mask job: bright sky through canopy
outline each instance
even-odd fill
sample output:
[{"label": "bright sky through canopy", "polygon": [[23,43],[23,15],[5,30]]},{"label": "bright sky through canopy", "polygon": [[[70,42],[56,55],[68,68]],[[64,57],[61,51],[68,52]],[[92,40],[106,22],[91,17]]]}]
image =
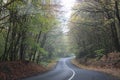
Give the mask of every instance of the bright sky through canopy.
[{"label": "bright sky through canopy", "polygon": [[62,18],[63,17],[62,25],[62,29],[63,33],[65,33],[69,31],[68,26],[67,26],[69,18],[71,17],[72,11],[73,5],[74,7],[75,0],[61,0],[62,9],[60,10],[64,11]]},{"label": "bright sky through canopy", "polygon": [[3,0],[4,3],[7,3],[7,0]]},{"label": "bright sky through canopy", "polygon": [[65,10],[64,16],[67,18],[69,18],[71,15],[73,5],[74,7],[75,0],[61,0],[61,4],[63,7],[64,12]]}]

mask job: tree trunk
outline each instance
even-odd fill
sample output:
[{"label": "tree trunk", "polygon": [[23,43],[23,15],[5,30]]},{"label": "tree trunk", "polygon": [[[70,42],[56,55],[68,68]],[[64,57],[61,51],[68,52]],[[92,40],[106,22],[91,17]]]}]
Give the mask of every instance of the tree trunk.
[{"label": "tree trunk", "polygon": [[115,10],[116,16],[119,22],[119,26],[120,24],[120,17],[119,6],[118,7],[119,1],[117,0],[115,0]]},{"label": "tree trunk", "polygon": [[115,23],[111,23],[111,30],[113,39],[115,50],[118,52],[120,52],[120,45],[118,36],[117,31],[117,29],[115,27]]},{"label": "tree trunk", "polygon": [[9,35],[10,33],[11,27],[9,27],[7,34],[6,40],[5,43],[4,53],[1,58],[2,62],[3,61],[7,60],[8,55],[7,52],[8,48],[7,50],[8,46]]},{"label": "tree trunk", "polygon": [[109,13],[106,11],[107,15],[107,19],[109,20],[110,19],[114,19],[114,21],[112,22],[110,26],[111,28],[112,37],[115,49],[115,51],[120,52],[120,45],[118,35],[117,29],[115,23],[115,17],[113,16],[115,16],[113,12],[113,15]]}]

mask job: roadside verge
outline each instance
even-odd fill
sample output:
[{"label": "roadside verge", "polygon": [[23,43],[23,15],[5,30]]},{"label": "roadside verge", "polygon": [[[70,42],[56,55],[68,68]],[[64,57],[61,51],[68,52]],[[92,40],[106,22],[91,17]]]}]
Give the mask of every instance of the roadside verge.
[{"label": "roadside verge", "polygon": [[33,62],[27,61],[9,61],[5,62],[1,62],[0,65],[0,80],[20,80],[24,78],[40,74],[44,73],[48,71],[54,67],[56,63],[56,61],[52,61],[48,64],[49,66],[44,67],[44,66],[37,64]]},{"label": "roadside verge", "polygon": [[120,69],[112,68],[113,69],[108,68],[104,68],[93,66],[88,65],[86,66],[82,64],[78,63],[76,59],[73,59],[71,60],[72,64],[73,64],[78,67],[84,69],[98,71],[103,72],[111,75],[116,77],[120,79]]}]

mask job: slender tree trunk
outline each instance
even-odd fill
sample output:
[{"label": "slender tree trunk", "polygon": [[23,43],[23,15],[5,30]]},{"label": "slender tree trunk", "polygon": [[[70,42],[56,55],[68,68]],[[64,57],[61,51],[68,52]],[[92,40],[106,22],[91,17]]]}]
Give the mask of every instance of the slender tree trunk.
[{"label": "slender tree trunk", "polygon": [[119,40],[117,32],[117,29],[115,27],[115,23],[112,23],[111,26],[111,30],[113,39],[114,45],[116,51],[120,52],[120,47]]},{"label": "slender tree trunk", "polygon": [[25,34],[23,32],[22,35],[20,47],[20,51],[19,58],[20,60],[24,60],[25,56],[24,58],[25,54],[24,56],[25,53],[24,52],[25,48],[24,39]]},{"label": "slender tree trunk", "polygon": [[[120,11],[119,11],[119,6],[118,5],[119,4],[119,1],[118,0],[115,0],[115,13],[116,13],[116,16],[119,22],[119,25],[120,25]],[[119,27],[120,27],[120,26]]]},{"label": "slender tree trunk", "polygon": [[107,12],[106,11],[107,15],[107,18],[110,19],[114,19],[114,23],[113,21],[110,26],[111,28],[112,37],[115,49],[115,51],[120,52],[120,45],[118,35],[117,29],[115,23],[115,18],[113,13],[113,15]]},{"label": "slender tree trunk", "polygon": [[[38,36],[37,37],[37,41],[36,39],[37,44],[39,44],[40,36],[41,38],[42,31],[40,31]],[[33,56],[33,60],[31,61],[35,61],[35,58],[37,54],[37,49],[36,49]]]},{"label": "slender tree trunk", "polygon": [[41,47],[43,48],[45,44],[47,37],[47,33],[45,33],[43,39],[41,43]]},{"label": "slender tree trunk", "polygon": [[7,60],[8,54],[7,55],[8,45],[9,36],[11,28],[10,26],[7,33],[7,36],[5,42],[4,54],[2,55],[1,60],[3,61]]}]

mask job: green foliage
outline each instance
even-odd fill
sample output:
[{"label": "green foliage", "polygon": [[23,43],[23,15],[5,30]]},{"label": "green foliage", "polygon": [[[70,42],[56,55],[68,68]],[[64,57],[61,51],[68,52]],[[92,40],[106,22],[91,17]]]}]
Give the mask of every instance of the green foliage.
[{"label": "green foliage", "polygon": [[[11,4],[8,6],[7,7],[9,10],[16,11],[16,7],[17,9],[19,5],[19,8],[21,5],[22,7],[24,3],[22,2],[24,1],[19,0],[17,0],[15,1]],[[11,1],[12,0],[10,0],[10,1]]]},{"label": "green foliage", "polygon": [[99,59],[105,54],[105,50],[104,49],[100,49],[95,51],[96,55],[98,58]]},{"label": "green foliage", "polygon": [[[119,14],[119,12],[116,12],[120,10],[120,8],[117,10],[115,7],[115,1],[117,0],[89,0],[84,0],[86,1],[81,1],[75,6],[75,10],[74,14],[71,18],[71,22],[73,22],[74,23],[70,23],[70,39],[72,43],[73,47],[73,51],[76,50],[76,54],[78,58],[86,57],[90,57],[93,58],[98,57],[99,60],[103,55],[107,55],[109,52],[120,51],[120,39],[119,35],[120,35],[119,31],[120,29],[118,24],[119,18],[114,14],[117,13]],[[116,7],[120,7],[120,6],[118,6]]]},{"label": "green foliage", "polygon": [[0,57],[2,55],[4,51],[4,47],[5,41],[2,33],[0,33]]},{"label": "green foliage", "polygon": [[46,67],[48,64],[47,62],[41,62],[38,64],[40,64]]},{"label": "green foliage", "polygon": [[[3,53],[3,55],[1,59],[2,61],[11,60],[23,60],[25,59],[33,61],[38,63],[40,61],[46,61],[50,58],[49,56],[50,54],[53,55],[55,46],[53,46],[52,41],[53,43],[55,39],[51,34],[48,36],[47,36],[55,27],[58,23],[59,22],[55,19],[56,17],[52,12],[51,10],[53,9],[52,7],[45,5],[43,6],[41,2],[41,0],[27,0],[23,1],[19,0],[14,0],[16,1],[10,2],[13,0],[9,0],[8,3],[11,2],[9,5],[5,6],[5,7],[7,8],[1,8],[6,10],[1,11],[0,17],[0,24],[2,23],[1,22],[6,22],[5,25],[1,25],[4,27],[3,28],[2,30],[0,25],[0,31],[1,30],[2,32],[0,34],[0,57]],[[3,7],[4,5],[5,4],[1,4],[1,7]],[[49,4],[49,1],[47,1],[47,4]],[[1,19],[3,17],[5,17],[5,19]],[[7,16],[9,17],[6,17]]]},{"label": "green foliage", "polygon": [[44,48],[39,48],[39,52],[45,55],[46,55],[48,54],[47,50],[46,52]]}]

